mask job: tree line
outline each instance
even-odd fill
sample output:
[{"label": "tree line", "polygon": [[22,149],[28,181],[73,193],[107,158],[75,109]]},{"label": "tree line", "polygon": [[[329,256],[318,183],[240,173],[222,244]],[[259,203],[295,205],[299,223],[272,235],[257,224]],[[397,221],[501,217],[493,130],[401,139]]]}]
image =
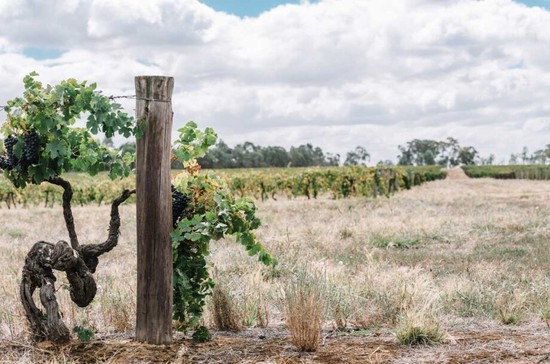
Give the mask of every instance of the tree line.
[{"label": "tree line", "polygon": [[[223,140],[219,140],[217,144],[209,149],[205,156],[199,159],[200,164],[204,169],[239,168],[290,167],[338,166],[342,164],[346,166],[365,165],[370,161],[370,154],[364,146],[358,146],[347,152],[344,159],[339,155],[324,151],[319,147],[309,143],[288,149],[280,146],[260,146],[248,141],[230,148]],[[472,146],[462,146],[457,139],[450,137],[443,140],[414,139],[398,147],[397,164],[390,160],[380,161],[376,164],[387,165],[422,166],[439,165],[443,167],[450,167],[462,165],[493,165],[497,161],[494,154],[484,157]],[[550,161],[550,144],[530,154],[526,146],[520,153],[511,154],[508,164],[545,164]],[[124,152],[135,152],[135,143],[129,142],[115,149],[111,140],[105,139],[102,143],[111,148]],[[176,161],[172,164],[172,169],[181,169],[181,165]]]},{"label": "tree line", "polygon": [[[288,150],[280,146],[269,146],[263,147],[250,142],[239,144],[232,148],[221,139],[214,147],[210,148],[204,157],[198,160],[202,168],[250,168],[273,167],[301,167],[324,166],[336,166],[340,165],[340,154],[325,153],[321,148],[308,143],[297,147],[293,146]],[[353,150],[348,152],[343,165],[365,165],[370,156],[364,147],[358,146]]]},{"label": "tree line", "polygon": [[[280,146],[269,146],[263,147],[250,142],[239,144],[232,148],[226,144],[223,140],[219,140],[214,146],[209,149],[204,157],[197,159],[202,168],[209,169],[236,168],[288,167],[340,166],[341,162],[341,155],[324,152],[321,148],[308,143],[297,147],[293,146],[288,150]],[[366,165],[370,159],[370,155],[364,147],[358,146],[347,153],[343,164],[347,166],[356,165]],[[102,141],[103,145],[122,153],[135,153],[135,142],[128,142],[115,149],[112,139],[107,138]],[[184,168],[178,161],[172,161],[172,169],[178,169]]]},{"label": "tree line", "polygon": [[521,153],[512,153],[508,162],[508,164],[513,165],[524,164],[522,165],[533,164],[545,164],[550,161],[550,144],[548,144],[543,148],[539,149],[534,152],[530,154],[528,148],[529,147],[524,146]]},{"label": "tree line", "polygon": [[[491,153],[486,157],[482,157],[474,147],[470,146],[461,146],[456,139],[449,137],[442,141],[415,139],[406,143],[406,145],[398,147],[400,151],[398,158],[398,165],[439,165],[447,167],[462,165],[493,165],[496,161],[495,155]],[[508,161],[508,165],[514,165],[545,164],[550,161],[550,143],[543,148],[539,149],[530,154],[527,146],[523,147],[522,152],[518,153],[512,153]],[[500,164],[505,164],[503,160]]]}]

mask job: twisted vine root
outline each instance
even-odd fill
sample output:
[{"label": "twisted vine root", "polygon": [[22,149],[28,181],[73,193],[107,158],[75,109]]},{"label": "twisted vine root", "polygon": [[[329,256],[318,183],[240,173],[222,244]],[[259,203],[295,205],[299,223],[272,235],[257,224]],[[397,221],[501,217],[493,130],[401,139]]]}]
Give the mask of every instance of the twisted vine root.
[{"label": "twisted vine root", "polygon": [[[72,190],[69,182],[58,178],[49,182],[62,186],[65,190],[63,197],[63,203],[64,215],[71,242],[59,241],[55,244],[42,241],[35,243],[27,255],[23,269],[20,290],[20,296],[31,330],[33,340],[37,342],[48,340],[57,343],[64,343],[69,341],[69,331],[62,320],[55,294],[55,277],[52,270],[64,271],[70,284],[70,299],[80,307],[85,307],[89,305],[95,296],[97,288],[93,275],[99,262],[99,256],[112,250],[118,243],[120,220],[118,208],[120,204],[127,200],[135,191],[125,190],[112,204],[108,236],[106,242],[79,246],[70,204],[72,196]],[[32,296],[38,287],[40,291],[40,300],[47,313],[42,312],[36,305]]]}]

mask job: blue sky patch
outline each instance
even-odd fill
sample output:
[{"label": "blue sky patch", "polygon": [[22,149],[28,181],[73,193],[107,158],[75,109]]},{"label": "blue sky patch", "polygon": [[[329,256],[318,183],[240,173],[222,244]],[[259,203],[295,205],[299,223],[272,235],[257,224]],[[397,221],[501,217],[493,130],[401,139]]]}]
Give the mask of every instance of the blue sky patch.
[{"label": "blue sky patch", "polygon": [[[250,17],[254,17],[279,5],[286,4],[300,4],[301,0],[284,1],[286,0],[201,0],[201,2],[218,11],[221,11],[243,17],[247,16]],[[312,3],[318,2],[315,0],[308,1]]]},{"label": "blue sky patch", "polygon": [[[249,17],[254,17],[279,5],[286,4],[298,4],[302,2],[299,0],[199,0],[217,11],[221,11],[242,17],[248,16]],[[529,6],[538,6],[550,9],[550,0],[516,0],[517,2],[525,4]],[[309,2],[313,3],[318,2],[318,0],[310,0]]]},{"label": "blue sky patch", "polygon": [[523,3],[529,6],[536,6],[543,7],[549,9],[550,9],[550,0],[518,0],[517,2]]},{"label": "blue sky patch", "polygon": [[23,54],[28,57],[38,60],[53,59],[57,58],[63,54],[63,51],[59,49],[47,48],[42,48],[30,47],[23,50]]}]

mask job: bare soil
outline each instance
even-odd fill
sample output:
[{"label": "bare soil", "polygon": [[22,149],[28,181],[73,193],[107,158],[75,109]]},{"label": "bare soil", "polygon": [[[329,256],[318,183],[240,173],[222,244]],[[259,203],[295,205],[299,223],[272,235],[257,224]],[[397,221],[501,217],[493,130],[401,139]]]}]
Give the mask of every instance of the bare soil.
[{"label": "bare soil", "polygon": [[87,342],[74,341],[64,346],[56,346],[50,343],[42,343],[37,346],[21,342],[7,341],[0,342],[0,362],[12,362],[7,358],[13,358],[18,362],[118,363],[321,363],[539,363],[550,363],[550,330],[544,330],[541,323],[539,327],[525,328],[502,327],[464,331],[450,331],[445,343],[429,346],[411,347],[400,345],[392,335],[374,332],[366,334],[362,332],[326,332],[320,350],[313,353],[299,353],[292,345],[284,328],[250,329],[238,333],[224,332],[216,332],[214,340],[206,343],[195,343],[187,337],[177,336],[173,344],[157,346],[137,343],[132,340],[130,333],[104,337]]},{"label": "bare soil", "polygon": [[460,180],[469,179],[469,178],[465,173],[463,169],[458,167],[456,168],[451,168],[446,170],[447,174],[447,175],[446,179],[453,180]]}]

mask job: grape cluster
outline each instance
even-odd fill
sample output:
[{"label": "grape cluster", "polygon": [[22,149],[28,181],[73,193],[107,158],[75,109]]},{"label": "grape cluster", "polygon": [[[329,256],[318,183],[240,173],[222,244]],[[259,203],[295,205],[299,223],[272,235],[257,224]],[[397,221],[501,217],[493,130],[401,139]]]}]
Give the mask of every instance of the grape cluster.
[{"label": "grape cluster", "polygon": [[7,170],[8,168],[8,166],[6,158],[2,156],[0,156],[0,170]]},{"label": "grape cluster", "polygon": [[17,138],[11,134],[4,140],[4,144],[6,153],[6,156],[2,156],[0,160],[0,168],[4,169],[9,170],[13,169],[19,162],[17,158],[13,153],[14,146],[17,142]]},{"label": "grape cluster", "polygon": [[24,156],[23,160],[28,164],[35,164],[38,162],[40,149],[40,138],[35,131],[29,131],[24,137],[25,148],[24,151]]},{"label": "grape cluster", "polygon": [[23,136],[24,148],[22,157],[20,161],[14,154],[14,146],[18,143],[18,139],[15,135],[10,135],[4,140],[5,152],[6,152],[5,156],[0,156],[0,169],[6,170],[10,171],[20,164],[25,169],[32,164],[38,163],[41,145],[40,144],[40,137],[33,130]]},{"label": "grape cluster", "polygon": [[189,197],[179,191],[172,185],[171,187],[172,197],[172,207],[173,225],[176,229],[178,222],[184,217],[184,211],[187,206],[189,201]]}]

